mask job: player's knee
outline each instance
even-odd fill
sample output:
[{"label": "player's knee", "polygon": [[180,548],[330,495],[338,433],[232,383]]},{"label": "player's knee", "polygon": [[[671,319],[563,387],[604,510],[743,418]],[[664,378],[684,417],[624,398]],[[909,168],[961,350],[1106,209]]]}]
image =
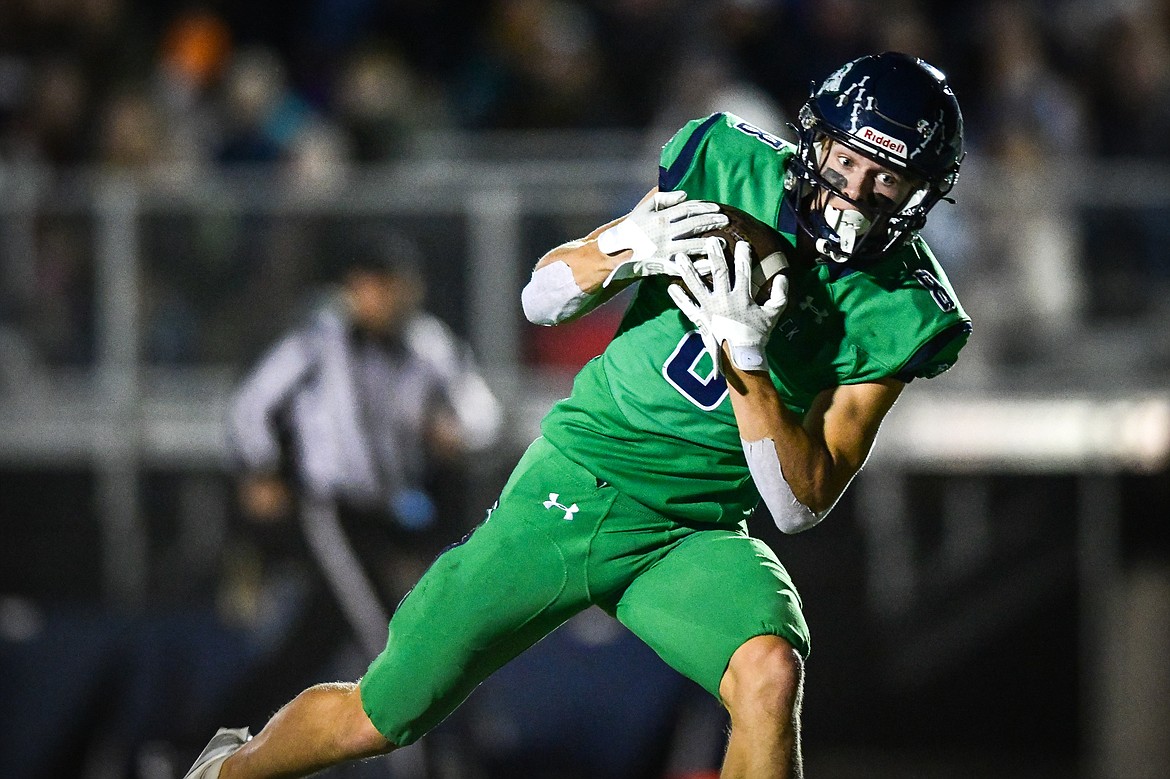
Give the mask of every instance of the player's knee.
[{"label": "player's knee", "polygon": [[720,695],[733,717],[740,716],[775,716],[788,722],[799,704],[804,672],[802,658],[789,642],[777,636],[765,635],[753,638],[741,645],[733,655],[720,685]]}]

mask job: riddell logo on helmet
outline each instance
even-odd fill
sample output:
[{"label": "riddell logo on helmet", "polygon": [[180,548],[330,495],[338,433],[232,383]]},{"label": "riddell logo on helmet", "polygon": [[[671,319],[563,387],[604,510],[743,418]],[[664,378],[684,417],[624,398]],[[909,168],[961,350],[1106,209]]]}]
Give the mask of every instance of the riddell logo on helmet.
[{"label": "riddell logo on helmet", "polygon": [[883,133],[871,127],[867,126],[860,129],[855,135],[861,139],[869,143],[884,149],[897,156],[904,159],[906,156],[906,144],[899,140]]}]

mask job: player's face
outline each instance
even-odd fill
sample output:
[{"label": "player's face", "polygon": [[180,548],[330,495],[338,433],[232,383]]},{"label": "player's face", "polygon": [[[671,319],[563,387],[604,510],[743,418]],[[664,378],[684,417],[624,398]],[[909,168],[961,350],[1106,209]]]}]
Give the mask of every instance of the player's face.
[{"label": "player's face", "polygon": [[823,178],[855,203],[850,202],[832,193],[822,191],[817,195],[817,208],[822,208],[826,205],[842,210],[857,210],[857,204],[872,211],[866,216],[873,218],[873,212],[883,211],[888,213],[898,210],[920,183],[900,172],[882,165],[845,145],[835,141],[829,141],[825,147],[821,170]]}]

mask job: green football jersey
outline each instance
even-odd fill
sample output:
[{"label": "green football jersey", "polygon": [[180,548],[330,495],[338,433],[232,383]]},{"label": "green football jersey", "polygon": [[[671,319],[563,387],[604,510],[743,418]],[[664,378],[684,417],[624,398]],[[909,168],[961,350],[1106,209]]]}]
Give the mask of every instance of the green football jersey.
[{"label": "green football jersey", "polygon": [[[610,345],[578,373],[570,396],[554,405],[542,423],[543,434],[559,451],[641,503],[686,522],[741,523],[760,502],[745,461],[725,379],[716,375],[697,331],[669,298],[667,277],[644,278]],[[861,268],[824,262],[796,272],[790,279],[789,302],[766,347],[770,375],[785,405],[803,417],[818,393],[832,387],[894,377],[904,381],[937,375],[952,365],[970,333],[970,323],[939,264],[917,235],[899,249]],[[727,113],[689,122],[663,147],[658,188],[687,191],[688,197],[733,205],[776,227],[794,244],[796,229],[794,212],[783,186],[784,173],[795,147]]]}]

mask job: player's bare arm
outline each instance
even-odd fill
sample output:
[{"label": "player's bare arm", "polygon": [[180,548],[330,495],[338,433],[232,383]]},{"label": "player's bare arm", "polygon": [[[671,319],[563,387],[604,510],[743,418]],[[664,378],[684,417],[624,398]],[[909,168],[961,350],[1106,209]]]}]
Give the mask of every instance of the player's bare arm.
[{"label": "player's bare arm", "polygon": [[[618,224],[618,219],[597,228],[583,238],[561,244],[542,256],[534,268],[531,279],[522,292],[521,301],[526,318],[534,324],[550,326],[577,319],[603,304],[637,279],[632,278],[604,285],[623,257],[605,254],[597,245],[598,236],[606,230]],[[632,255],[632,251],[625,251],[625,255]]]},{"label": "player's bare arm", "polygon": [[[557,262],[562,262],[568,266],[577,285],[584,292],[591,295],[602,293],[607,299],[636,280],[632,278],[615,282],[604,288],[603,283],[622,260],[632,257],[632,250],[627,250],[618,255],[609,255],[601,251],[597,244],[599,234],[621,222],[619,218],[598,227],[582,238],[566,242],[550,250],[540,258],[534,267],[534,272]],[[656,189],[646,195],[640,204],[654,195]]]},{"label": "player's bare arm", "polygon": [[783,405],[767,369],[765,351],[774,325],[787,304],[787,278],[777,274],[763,303],[757,301],[750,282],[752,255],[748,242],[738,241],[734,248],[734,282],[730,276],[720,240],[711,238],[706,250],[712,275],[709,289],[688,257],[678,260],[682,283],[667,290],[681,311],[695,324],[721,373],[725,374],[745,456],[753,480],[778,527],[785,533],[801,532],[823,520],[861,466],[871,448],[880,422],[898,395],[900,384],[882,381],[845,385],[819,397],[804,424]]},{"label": "player's bare arm", "polygon": [[647,276],[673,272],[672,257],[678,253],[698,253],[702,248],[701,232],[727,224],[727,218],[715,203],[688,199],[684,191],[661,192],[655,187],[627,215],[598,227],[583,238],[565,243],[553,249],[538,260],[531,278],[522,293],[522,304],[527,318],[535,324],[554,325],[580,317],[608,300],[635,281]]},{"label": "player's bare arm", "polygon": [[881,422],[905,386],[903,382],[893,379],[829,388],[820,393],[803,421],[783,405],[767,372],[740,370],[726,355],[724,361],[730,397],[742,438],[746,442],[773,440],[783,477],[798,500],[814,512],[823,512],[832,507],[864,463],[874,443]]}]

